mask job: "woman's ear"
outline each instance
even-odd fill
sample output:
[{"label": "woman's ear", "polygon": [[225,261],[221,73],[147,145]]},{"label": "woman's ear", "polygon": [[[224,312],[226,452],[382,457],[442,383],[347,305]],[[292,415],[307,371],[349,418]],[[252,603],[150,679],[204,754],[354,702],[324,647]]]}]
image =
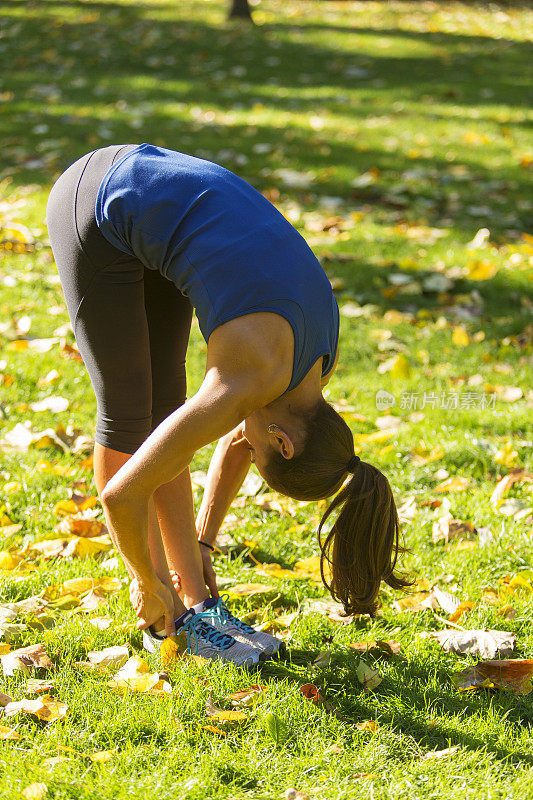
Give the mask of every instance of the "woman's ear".
[{"label": "woman's ear", "polygon": [[272,445],[278,450],[285,459],[292,459],[295,451],[293,442],[289,435],[285,431],[275,424],[272,424],[268,426],[267,430],[270,436]]}]

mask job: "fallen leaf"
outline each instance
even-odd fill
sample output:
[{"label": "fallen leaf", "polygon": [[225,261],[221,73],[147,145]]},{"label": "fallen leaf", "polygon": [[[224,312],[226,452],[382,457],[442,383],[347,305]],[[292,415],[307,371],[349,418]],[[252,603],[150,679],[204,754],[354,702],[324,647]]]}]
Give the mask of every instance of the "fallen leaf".
[{"label": "fallen leaf", "polygon": [[69,406],[69,399],[57,396],[50,396],[42,400],[28,404],[30,409],[35,412],[50,411],[54,413],[59,413],[65,411]]},{"label": "fallen leaf", "polygon": [[506,493],[514,483],[525,481],[526,482],[533,482],[533,474],[521,468],[517,468],[510,471],[509,473],[499,480],[490,498],[490,503],[497,508]]},{"label": "fallen leaf", "polygon": [[266,731],[278,746],[284,742],[287,737],[288,730],[285,722],[277,715],[273,713],[268,713],[263,718],[263,725]]},{"label": "fallen leaf", "polygon": [[10,717],[21,713],[35,716],[40,720],[47,722],[52,722],[65,717],[67,713],[67,705],[57,700],[46,695],[41,698],[33,700],[25,699],[7,704],[4,712],[6,717]]},{"label": "fallen leaf", "polygon": [[65,516],[55,527],[56,532],[64,534],[74,535],[78,537],[91,538],[103,536],[108,533],[106,525],[93,517],[93,508],[74,515]]},{"label": "fallen leaf", "polygon": [[224,592],[229,594],[231,598],[245,597],[263,595],[270,595],[276,591],[274,587],[257,583],[247,583],[225,588]]},{"label": "fallen leaf", "polygon": [[24,789],[22,791],[22,796],[27,800],[43,800],[48,791],[47,785],[43,783],[34,783],[29,785]]},{"label": "fallen leaf", "polygon": [[516,643],[516,636],[509,632],[493,630],[445,630],[426,634],[431,638],[436,639],[445,652],[465,653],[476,655],[484,659],[494,659],[498,656],[508,656],[512,654]]},{"label": "fallen leaf", "polygon": [[374,733],[378,730],[378,724],[376,720],[365,720],[365,721],[357,723],[355,727],[359,730],[363,732],[367,732]]},{"label": "fallen leaf", "polygon": [[469,522],[465,522],[459,519],[454,519],[450,514],[446,514],[433,523],[432,532],[432,542],[437,543],[443,539],[446,545],[450,540],[467,539],[471,539],[475,536],[477,532],[473,525]]},{"label": "fallen leaf", "polygon": [[420,758],[423,760],[436,760],[448,757],[454,754],[458,751],[459,747],[460,746],[456,745],[449,748],[444,749],[440,750],[430,751],[425,754]]},{"label": "fallen leaf", "polygon": [[205,725],[201,726],[202,730],[205,730],[209,732],[214,733],[221,736],[227,736],[227,733],[221,729],[215,726],[209,725]]},{"label": "fallen leaf", "polygon": [[382,679],[378,672],[363,661],[360,661],[356,669],[356,675],[359,681],[362,685],[365,691],[373,691],[382,681]]},{"label": "fallen leaf", "polygon": [[150,673],[147,663],[141,658],[133,655],[117,673],[114,678],[107,683],[109,687],[121,693],[125,691],[133,691],[161,696],[172,692],[172,688],[167,679],[166,673]]},{"label": "fallen leaf", "polygon": [[238,691],[230,695],[228,698],[233,706],[240,707],[249,707],[255,705],[263,696],[266,687],[259,685],[254,685],[246,689]]},{"label": "fallen leaf", "polygon": [[457,623],[461,619],[464,614],[468,612],[474,608],[475,604],[473,601],[462,601],[454,612],[449,616],[449,621],[453,623]]},{"label": "fallen leaf", "polygon": [[480,661],[475,665],[453,675],[451,680],[457,688],[463,690],[482,687],[508,690],[515,694],[524,695],[532,692],[533,686],[531,679],[533,672],[533,659],[516,659],[514,660],[494,660]]},{"label": "fallen leaf", "polygon": [[27,673],[32,669],[37,668],[47,669],[51,668],[52,664],[46,652],[45,645],[41,643],[15,650],[1,657],[3,672],[5,677],[14,675],[15,671],[21,671]]},{"label": "fallen leaf", "polygon": [[162,642],[160,652],[161,662],[163,667],[167,667],[179,659],[187,650],[187,639],[185,633],[181,633],[177,636],[168,637]]},{"label": "fallen leaf", "polygon": [[400,643],[394,640],[390,640],[386,641],[382,640],[374,640],[376,641],[358,642],[350,644],[349,647],[359,654],[367,654],[376,658],[383,657],[389,657],[399,655],[401,648]]},{"label": "fallen leaf", "polygon": [[452,491],[463,491],[470,487],[471,483],[470,479],[466,477],[457,476],[447,479],[435,487],[435,491],[440,493]]},{"label": "fallen leaf", "polygon": [[5,726],[0,725],[0,740],[20,740],[20,736],[15,730]]},{"label": "fallen leaf", "polygon": [[118,752],[118,747],[111,750],[95,751],[87,755],[90,760],[95,763],[105,763],[115,757]]},{"label": "fallen leaf", "polygon": [[99,651],[90,651],[87,655],[88,661],[93,664],[103,667],[122,667],[128,661],[129,655],[128,647],[124,645],[122,646],[112,646]]},{"label": "fallen leaf", "polygon": [[113,623],[113,617],[107,616],[95,617],[88,620],[89,623],[99,630],[105,630],[109,628]]},{"label": "fallen leaf", "polygon": [[25,689],[27,694],[33,696],[41,694],[47,694],[55,690],[55,685],[53,681],[44,679],[30,678],[26,681]]}]

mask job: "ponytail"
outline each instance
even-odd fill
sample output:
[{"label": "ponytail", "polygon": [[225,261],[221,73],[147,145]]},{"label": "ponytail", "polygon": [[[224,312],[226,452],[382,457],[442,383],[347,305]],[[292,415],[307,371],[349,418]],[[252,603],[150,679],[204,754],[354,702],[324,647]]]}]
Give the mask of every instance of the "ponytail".
[{"label": "ponytail", "polygon": [[[298,500],[317,500],[338,493],[325,513],[320,523],[318,533],[321,550],[321,568],[322,580],[334,598],[343,603],[347,614],[362,613],[374,614],[378,606],[376,600],[382,579],[394,589],[403,589],[412,583],[394,573],[399,553],[406,551],[399,543],[399,519],[391,487],[386,477],[373,465],[361,461],[354,453],[353,435],[345,420],[323,399],[306,421],[306,440],[300,452],[290,459],[286,459],[279,453],[274,453],[260,471],[271,488]],[[340,512],[328,535],[323,539],[323,525],[337,508]],[[353,477],[343,486],[348,473],[353,473]],[[326,578],[326,571],[331,573],[330,582]]]},{"label": "ponytail", "polygon": [[[354,470],[352,478],[336,496],[323,516],[318,529],[319,542],[321,550],[321,573],[323,582],[335,599],[342,603],[347,614],[366,613],[373,615],[377,609],[377,596],[382,579],[394,589],[402,589],[412,584],[394,572],[399,552],[405,552],[399,541],[399,519],[391,487],[386,477],[373,465],[360,461],[356,464],[351,460]],[[323,526],[336,509],[340,509],[337,519],[324,539]],[[326,570],[332,574],[328,583]]]}]

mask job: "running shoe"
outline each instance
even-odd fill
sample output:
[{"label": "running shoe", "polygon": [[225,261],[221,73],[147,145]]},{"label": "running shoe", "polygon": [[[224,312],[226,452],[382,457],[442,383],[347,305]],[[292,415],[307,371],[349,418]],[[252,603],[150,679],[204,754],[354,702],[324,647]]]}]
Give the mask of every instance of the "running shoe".
[{"label": "running shoe", "polygon": [[[240,667],[247,667],[252,669],[258,665],[261,659],[261,650],[235,638],[227,632],[222,632],[208,623],[202,614],[197,614],[191,608],[176,620],[176,633],[186,632],[187,638],[187,647],[190,653],[207,659],[231,662]],[[159,651],[166,637],[158,634],[151,628],[143,631],[143,647],[149,652],[154,653]]]},{"label": "running shoe", "polygon": [[204,601],[203,608],[200,614],[208,619],[211,625],[221,632],[228,634],[239,641],[260,651],[264,658],[269,658],[285,650],[284,643],[268,633],[257,630],[243,621],[231,614],[226,605],[225,601],[228,595],[222,595],[219,599],[209,598]]}]

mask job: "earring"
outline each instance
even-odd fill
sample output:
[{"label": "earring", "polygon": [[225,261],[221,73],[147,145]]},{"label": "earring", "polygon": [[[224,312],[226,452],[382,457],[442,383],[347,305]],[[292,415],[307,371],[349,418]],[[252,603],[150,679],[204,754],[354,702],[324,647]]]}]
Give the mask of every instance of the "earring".
[{"label": "earring", "polygon": [[270,424],[267,428],[267,432],[271,433],[275,433],[276,432],[275,429],[277,429],[277,425],[275,424]]}]

